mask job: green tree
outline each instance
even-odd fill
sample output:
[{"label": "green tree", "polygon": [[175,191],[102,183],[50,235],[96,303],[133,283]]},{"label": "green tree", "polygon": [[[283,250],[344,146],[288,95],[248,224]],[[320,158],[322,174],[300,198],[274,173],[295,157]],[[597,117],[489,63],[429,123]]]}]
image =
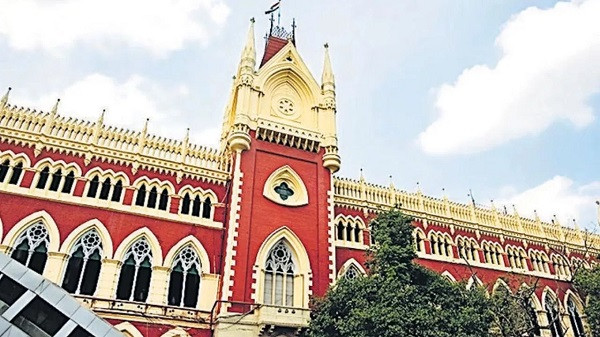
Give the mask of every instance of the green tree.
[{"label": "green tree", "polygon": [[584,311],[587,317],[587,321],[591,329],[592,336],[600,336],[600,266],[596,266],[591,269],[579,268],[574,278],[574,283],[581,296],[581,298],[587,301]]},{"label": "green tree", "polygon": [[503,286],[499,286],[491,297],[489,310],[492,312],[493,320],[491,331],[492,335],[504,337],[533,337],[541,335],[541,328],[538,322],[536,312],[531,299],[535,291],[536,287],[522,287],[513,294],[510,290]]},{"label": "green tree", "polygon": [[476,337],[487,336],[492,319],[491,313],[488,309],[489,301],[484,294],[484,290],[473,286],[469,291],[463,283],[452,283],[438,274],[413,263],[415,257],[412,234],[413,228],[410,219],[397,210],[392,210],[380,214],[375,221],[372,233],[377,243],[376,248],[369,251],[369,275],[351,280],[342,279],[322,298],[314,300],[312,318],[308,335],[312,337],[363,337],[370,336],[393,337],[402,336],[425,337]]}]

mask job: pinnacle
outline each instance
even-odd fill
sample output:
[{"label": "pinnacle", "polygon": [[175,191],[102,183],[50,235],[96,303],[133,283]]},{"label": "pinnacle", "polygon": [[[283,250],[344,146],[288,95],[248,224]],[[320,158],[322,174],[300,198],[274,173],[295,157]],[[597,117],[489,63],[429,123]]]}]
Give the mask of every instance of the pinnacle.
[{"label": "pinnacle", "polygon": [[324,85],[328,84],[333,85],[335,84],[335,80],[331,64],[329,53],[329,45],[330,44],[326,43],[324,44],[325,52],[324,65],[323,69],[322,78],[322,85]]}]

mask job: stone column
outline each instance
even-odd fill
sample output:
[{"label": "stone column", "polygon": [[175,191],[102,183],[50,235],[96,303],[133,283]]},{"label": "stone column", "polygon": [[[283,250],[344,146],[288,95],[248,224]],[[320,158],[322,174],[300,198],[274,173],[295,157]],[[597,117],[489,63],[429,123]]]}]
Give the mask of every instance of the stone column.
[{"label": "stone column", "polygon": [[61,285],[62,278],[65,262],[68,258],[68,254],[63,253],[59,252],[48,252],[48,256],[45,267],[43,272],[43,276],[56,284]]},{"label": "stone column", "polygon": [[114,298],[115,296],[116,288],[119,277],[120,268],[122,264],[122,262],[118,260],[108,259],[103,259],[102,262],[101,269],[98,281],[98,284],[95,295],[96,297],[105,298]]},{"label": "stone column", "polygon": [[162,305],[166,304],[167,293],[169,277],[170,272],[170,268],[161,266],[153,266],[152,269],[152,274],[150,287],[150,291],[148,297],[147,302],[151,304],[157,304]]}]

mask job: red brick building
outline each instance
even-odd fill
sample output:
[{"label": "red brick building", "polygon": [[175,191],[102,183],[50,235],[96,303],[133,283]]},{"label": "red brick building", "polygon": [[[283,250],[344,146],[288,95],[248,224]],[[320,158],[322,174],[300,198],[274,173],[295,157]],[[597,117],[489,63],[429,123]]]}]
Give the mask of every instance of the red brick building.
[{"label": "red brick building", "polygon": [[501,285],[514,290],[536,279],[540,280],[532,303],[539,314],[539,325],[556,315],[562,315],[561,326],[540,333],[550,336],[564,330],[573,337],[583,328],[581,299],[569,290],[571,265],[590,263],[589,248],[598,246],[599,238],[574,229],[506,213],[396,189],[334,176],[341,164],[337,145],[335,81],[326,45],[321,81],[314,78],[295,47],[294,34],[275,26],[271,29],[262,60],[258,66],[252,23],[225,113],[220,149],[210,149],[190,143],[187,135],[176,141],[148,134],[147,125],[140,131],[122,130],[103,124],[103,115],[95,122],[62,118],[56,107],[48,113],[21,108],[9,102],[8,92],[0,102],[0,250],[73,293],[75,297],[129,336],[293,336],[307,327],[309,297],[323,294],[339,277],[353,277],[364,272],[365,249],[370,246],[369,223],[379,209],[398,205],[414,219],[418,262],[455,280],[464,279],[487,285],[490,291]]}]

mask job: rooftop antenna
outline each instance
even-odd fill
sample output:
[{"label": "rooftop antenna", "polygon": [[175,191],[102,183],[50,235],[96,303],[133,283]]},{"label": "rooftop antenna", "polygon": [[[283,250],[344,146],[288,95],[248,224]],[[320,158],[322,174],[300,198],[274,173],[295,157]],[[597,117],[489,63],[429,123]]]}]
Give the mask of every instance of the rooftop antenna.
[{"label": "rooftop antenna", "polygon": [[474,207],[476,205],[474,197],[471,189],[469,189],[469,193],[468,195],[471,199],[471,201]]}]

